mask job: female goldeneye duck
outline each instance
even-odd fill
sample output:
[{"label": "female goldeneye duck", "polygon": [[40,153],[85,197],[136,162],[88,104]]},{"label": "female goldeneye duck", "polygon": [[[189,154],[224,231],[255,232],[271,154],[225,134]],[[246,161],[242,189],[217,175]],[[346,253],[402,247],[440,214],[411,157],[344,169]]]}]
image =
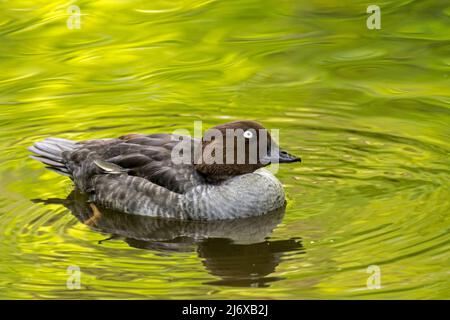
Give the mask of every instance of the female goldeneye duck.
[{"label": "female goldeneye duck", "polygon": [[80,191],[88,194],[95,215],[101,213],[95,205],[125,213],[165,218],[200,220],[216,220],[242,218],[262,215],[284,206],[286,201],[282,185],[274,175],[263,167],[275,162],[284,163],[301,162],[299,158],[279,149],[267,130],[255,121],[236,121],[213,127],[205,132],[202,140],[174,134],[129,134],[118,138],[91,140],[78,142],[57,138],[49,138],[35,144],[28,149],[36,154],[31,157],[47,165],[47,168],[70,177]]}]

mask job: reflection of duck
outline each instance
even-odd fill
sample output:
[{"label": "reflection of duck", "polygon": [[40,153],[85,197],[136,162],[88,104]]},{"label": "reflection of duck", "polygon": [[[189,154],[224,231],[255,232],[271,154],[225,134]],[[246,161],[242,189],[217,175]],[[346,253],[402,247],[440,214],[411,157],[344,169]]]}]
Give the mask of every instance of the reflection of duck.
[{"label": "reflection of duck", "polygon": [[205,221],[194,221],[156,218],[125,214],[101,208],[102,212],[101,217],[93,219],[93,212],[87,201],[88,197],[82,193],[74,191],[65,199],[36,200],[49,204],[59,203],[65,205],[79,221],[84,222],[89,221],[91,228],[98,231],[111,234],[111,238],[120,238],[127,242],[130,246],[143,249],[155,250],[162,253],[196,250],[204,265],[210,273],[221,278],[216,284],[242,286],[260,286],[277,278],[264,278],[274,271],[285,252],[292,251],[303,253],[303,248],[299,239],[280,240],[266,240],[272,231],[281,221],[284,214],[284,208],[262,216],[231,220]]},{"label": "reflection of duck", "polygon": [[37,142],[28,149],[34,153],[33,158],[47,165],[49,169],[70,177],[79,190],[89,194],[90,200],[101,206],[127,213],[147,216],[193,220],[219,220],[241,218],[263,215],[285,205],[285,197],[282,185],[272,173],[263,168],[273,162],[286,163],[299,162],[300,158],[281,151],[266,129],[255,121],[236,121],[214,127],[206,131],[202,140],[174,134],[131,134],[115,139],[102,139],[77,142],[56,138],[49,138],[41,142]]},{"label": "reflection of duck", "polygon": [[300,239],[276,240],[274,241],[266,240],[262,242],[248,245],[235,244],[226,239],[209,239],[201,244],[198,248],[199,257],[203,258],[203,264],[212,274],[221,278],[222,280],[211,282],[211,284],[216,284],[238,286],[266,286],[266,283],[281,279],[279,278],[267,278],[266,276],[274,272],[280,262],[284,253],[290,251],[297,251],[304,254]]}]

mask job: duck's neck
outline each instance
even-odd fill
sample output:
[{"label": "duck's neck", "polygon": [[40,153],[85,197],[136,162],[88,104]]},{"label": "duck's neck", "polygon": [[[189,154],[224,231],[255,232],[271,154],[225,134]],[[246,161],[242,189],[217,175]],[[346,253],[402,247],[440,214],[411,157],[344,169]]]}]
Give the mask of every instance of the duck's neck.
[{"label": "duck's neck", "polygon": [[198,171],[196,172],[203,178],[206,183],[211,184],[219,184],[227,180],[236,176],[238,175],[230,175],[226,174],[218,175],[210,175],[202,173]]}]

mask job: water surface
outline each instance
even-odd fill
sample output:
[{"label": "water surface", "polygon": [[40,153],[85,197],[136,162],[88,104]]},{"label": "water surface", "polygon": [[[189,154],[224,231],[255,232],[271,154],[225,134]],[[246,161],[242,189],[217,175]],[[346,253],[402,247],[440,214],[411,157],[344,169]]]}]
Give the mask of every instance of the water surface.
[{"label": "water surface", "polygon": [[[450,8],[448,1],[378,1],[382,11],[382,30],[366,29],[367,3],[363,1],[194,0],[184,1],[76,1],[82,12],[80,29],[67,28],[67,1],[9,1],[0,3],[0,121],[0,298],[66,299],[135,298],[288,299],[449,298],[450,198],[449,166],[450,114],[449,104]],[[237,119],[255,119],[269,128],[280,128],[280,143],[288,151],[302,156],[303,164],[281,166],[278,176],[284,185],[289,201],[284,212],[239,224],[173,224],[110,213],[98,224],[85,224],[90,212],[81,195],[73,194],[70,180],[44,169],[42,165],[28,158],[27,147],[37,140],[52,136],[78,140],[119,136],[131,132],[154,133],[193,128],[193,121],[202,121],[205,127]],[[69,290],[66,285],[68,266],[78,266],[81,271],[81,289]],[[381,271],[381,289],[367,289],[368,266],[377,265]]]}]

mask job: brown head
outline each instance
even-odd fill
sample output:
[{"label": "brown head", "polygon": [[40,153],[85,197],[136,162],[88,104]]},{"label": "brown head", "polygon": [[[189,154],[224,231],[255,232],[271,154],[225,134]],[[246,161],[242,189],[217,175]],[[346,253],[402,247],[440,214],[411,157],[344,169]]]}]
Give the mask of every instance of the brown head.
[{"label": "brown head", "polygon": [[281,150],[273,140],[268,130],[255,121],[244,120],[242,121],[236,121],[216,126],[206,131],[202,140],[202,148],[201,159],[197,159],[195,166],[197,171],[206,176],[217,179],[254,172],[255,170],[275,162],[283,163],[300,162],[300,158]]}]

